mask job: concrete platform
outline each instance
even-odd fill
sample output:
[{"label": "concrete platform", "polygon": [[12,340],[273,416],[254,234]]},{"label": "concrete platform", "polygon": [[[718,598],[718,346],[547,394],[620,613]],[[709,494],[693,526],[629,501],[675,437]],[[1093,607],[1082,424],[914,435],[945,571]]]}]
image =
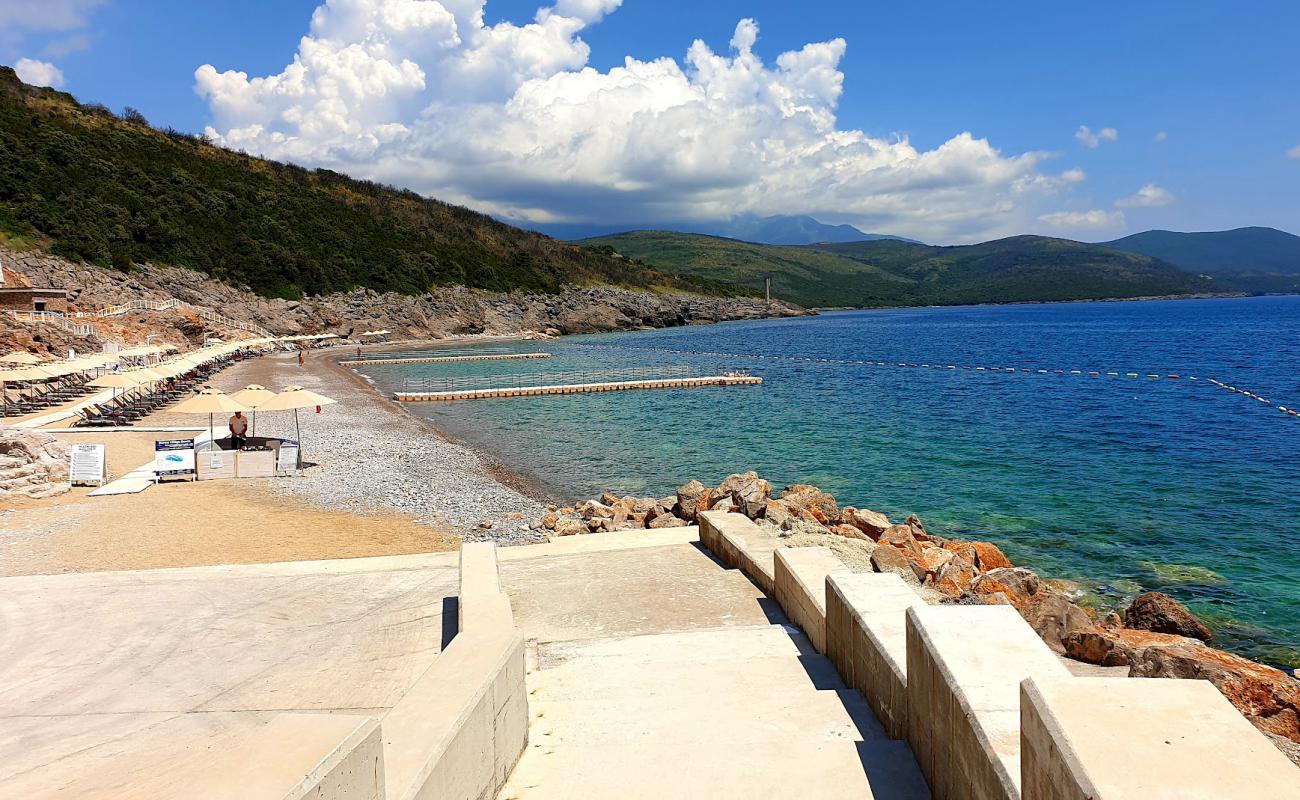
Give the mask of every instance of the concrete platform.
[{"label": "concrete platform", "polygon": [[857,798],[923,798],[929,795],[906,745],[887,739],[861,696],[844,688],[827,660],[815,654],[803,635],[783,626],[763,625],[538,645],[529,681],[533,719],[529,746],[501,798]]},{"label": "concrete platform", "polygon": [[[457,588],[455,562],[419,556],[351,561],[0,578],[0,798],[81,797],[229,797],[232,775],[246,780],[238,794],[245,797],[285,796],[303,777],[304,764],[350,742],[362,725],[394,705],[436,658],[445,639],[442,616]],[[275,787],[278,794],[242,791],[254,786]],[[255,768],[259,752],[269,759],[265,769]]]}]

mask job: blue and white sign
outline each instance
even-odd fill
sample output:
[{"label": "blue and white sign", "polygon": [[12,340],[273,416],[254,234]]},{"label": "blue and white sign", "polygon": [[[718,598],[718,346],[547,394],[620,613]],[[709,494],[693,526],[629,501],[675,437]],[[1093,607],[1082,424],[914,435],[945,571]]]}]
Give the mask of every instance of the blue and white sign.
[{"label": "blue and white sign", "polygon": [[195,474],[195,443],[193,439],[179,439],[157,441],[155,447],[155,460],[154,471],[158,477],[187,476]]}]

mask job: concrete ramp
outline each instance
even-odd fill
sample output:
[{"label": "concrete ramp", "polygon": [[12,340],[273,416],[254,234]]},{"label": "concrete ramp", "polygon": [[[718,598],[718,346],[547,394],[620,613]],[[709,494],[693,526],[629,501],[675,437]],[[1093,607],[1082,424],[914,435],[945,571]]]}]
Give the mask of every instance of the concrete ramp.
[{"label": "concrete ramp", "polygon": [[[570,553],[558,548],[546,556],[502,563],[502,582],[511,595],[522,632],[529,641],[529,745],[499,798],[538,798],[927,798],[928,791],[906,743],[888,739],[862,695],[845,687],[834,669],[750,579],[724,568],[699,546],[696,529],[675,529],[676,542],[661,537],[653,547],[637,546],[614,535],[576,540]],[[591,544],[607,544],[606,550],[589,550]]]}]

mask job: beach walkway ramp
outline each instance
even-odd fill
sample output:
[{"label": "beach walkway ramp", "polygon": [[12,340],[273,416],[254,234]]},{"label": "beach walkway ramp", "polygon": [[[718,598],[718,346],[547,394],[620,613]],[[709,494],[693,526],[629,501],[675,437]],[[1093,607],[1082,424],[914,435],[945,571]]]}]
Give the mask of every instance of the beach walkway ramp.
[{"label": "beach walkway ramp", "polygon": [[[562,539],[551,545],[501,550],[501,582],[512,600],[516,622],[528,643],[529,738],[527,748],[499,797],[504,798],[924,798],[930,796],[907,744],[889,738],[861,694],[846,687],[832,666],[789,621],[776,602],[740,572],[723,568],[700,544],[696,527]],[[517,551],[556,548],[548,557],[515,557]]]}]

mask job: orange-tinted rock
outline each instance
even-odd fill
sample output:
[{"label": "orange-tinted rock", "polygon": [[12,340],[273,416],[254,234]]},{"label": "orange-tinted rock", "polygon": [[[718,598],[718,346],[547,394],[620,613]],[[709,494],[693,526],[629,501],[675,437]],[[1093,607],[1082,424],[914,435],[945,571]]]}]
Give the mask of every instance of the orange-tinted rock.
[{"label": "orange-tinted rock", "polygon": [[1030,570],[1022,568],[998,568],[979,575],[972,583],[971,592],[976,595],[988,595],[1001,594],[1013,605],[1021,609],[1028,603],[1031,597],[1039,592],[1041,583],[1037,574]]},{"label": "orange-tinted rock", "polygon": [[1084,609],[1073,602],[1065,595],[1060,592],[1040,590],[1017,608],[1026,621],[1053,651],[1060,653],[1065,651],[1065,641],[1075,632],[1092,627],[1094,623],[1093,619]]},{"label": "orange-tinted rock", "polygon": [[961,555],[974,563],[978,569],[985,571],[1002,568],[1011,568],[1013,564],[996,545],[988,542],[959,540],[949,540],[943,543],[943,547]]},{"label": "orange-tinted rock", "polygon": [[846,538],[857,539],[869,539],[864,533],[854,526],[845,524],[832,525],[829,530],[833,533]]},{"label": "orange-tinted rock", "polygon": [[1142,647],[1134,651],[1129,675],[1138,677],[1206,679],[1213,683],[1228,700],[1259,729],[1300,743],[1300,683],[1282,671],[1204,645],[1194,640],[1183,639],[1180,643]]},{"label": "orange-tinted rock", "polygon": [[887,544],[919,556],[921,549],[910,528],[905,525],[894,525],[885,531],[878,540],[880,544]]},{"label": "orange-tinted rock", "polygon": [[816,521],[823,523],[840,518],[840,510],[833,496],[813,486],[796,484],[786,487],[781,493],[779,499],[786,501],[793,507],[804,509],[814,514]]},{"label": "orange-tinted rock", "polygon": [[541,517],[542,526],[550,530],[554,530],[559,520],[559,515],[553,511],[549,511]]},{"label": "orange-tinted rock", "polygon": [[1208,642],[1212,637],[1210,630],[1196,617],[1171,596],[1158,592],[1148,592],[1137,596],[1124,614],[1124,621],[1128,627],[1189,637]]},{"label": "orange-tinted rock", "polygon": [[924,528],[919,518],[914,514],[908,516],[904,524],[912,528],[914,537],[919,541],[929,541],[930,537]]},{"label": "orange-tinted rock", "polygon": [[976,574],[974,566],[962,556],[954,554],[952,559],[942,566],[935,575],[932,584],[935,589],[951,597],[961,597],[969,593]]},{"label": "orange-tinted rock", "polygon": [[769,500],[764,513],[765,518],[774,525],[782,529],[786,524],[798,518],[789,504],[782,500]]},{"label": "orange-tinted rock", "polygon": [[858,509],[851,507],[845,507],[841,512],[841,519],[844,524],[852,525],[874,540],[876,540],[892,525],[885,514],[865,509]]},{"label": "orange-tinted rock", "polygon": [[977,564],[981,570],[986,571],[1001,568],[1010,568],[1014,565],[997,546],[989,542],[973,541],[970,545],[975,549],[977,556]]},{"label": "orange-tinted rock", "polygon": [[1139,630],[1108,627],[1104,624],[1075,630],[1066,637],[1064,642],[1065,654],[1069,657],[1083,662],[1105,666],[1126,666],[1130,664],[1135,650],[1146,646],[1176,644],[1186,641],[1185,637]]},{"label": "orange-tinted rock", "polygon": [[697,514],[700,509],[699,503],[701,498],[708,490],[699,480],[693,480],[678,489],[676,495],[676,502],[673,509],[675,514],[688,521],[693,522],[697,520]]},{"label": "orange-tinted rock", "polygon": [[648,525],[648,528],[654,529],[682,527],[688,524],[683,520],[670,513],[665,513],[655,517]]},{"label": "orange-tinted rock", "polygon": [[938,547],[923,548],[915,560],[921,565],[927,575],[936,575],[942,567],[959,557],[957,553]]},{"label": "orange-tinted rock", "polygon": [[893,547],[878,547],[871,553],[871,562],[876,572],[897,574],[907,582],[914,585],[920,583],[910,563],[900,550]]}]

